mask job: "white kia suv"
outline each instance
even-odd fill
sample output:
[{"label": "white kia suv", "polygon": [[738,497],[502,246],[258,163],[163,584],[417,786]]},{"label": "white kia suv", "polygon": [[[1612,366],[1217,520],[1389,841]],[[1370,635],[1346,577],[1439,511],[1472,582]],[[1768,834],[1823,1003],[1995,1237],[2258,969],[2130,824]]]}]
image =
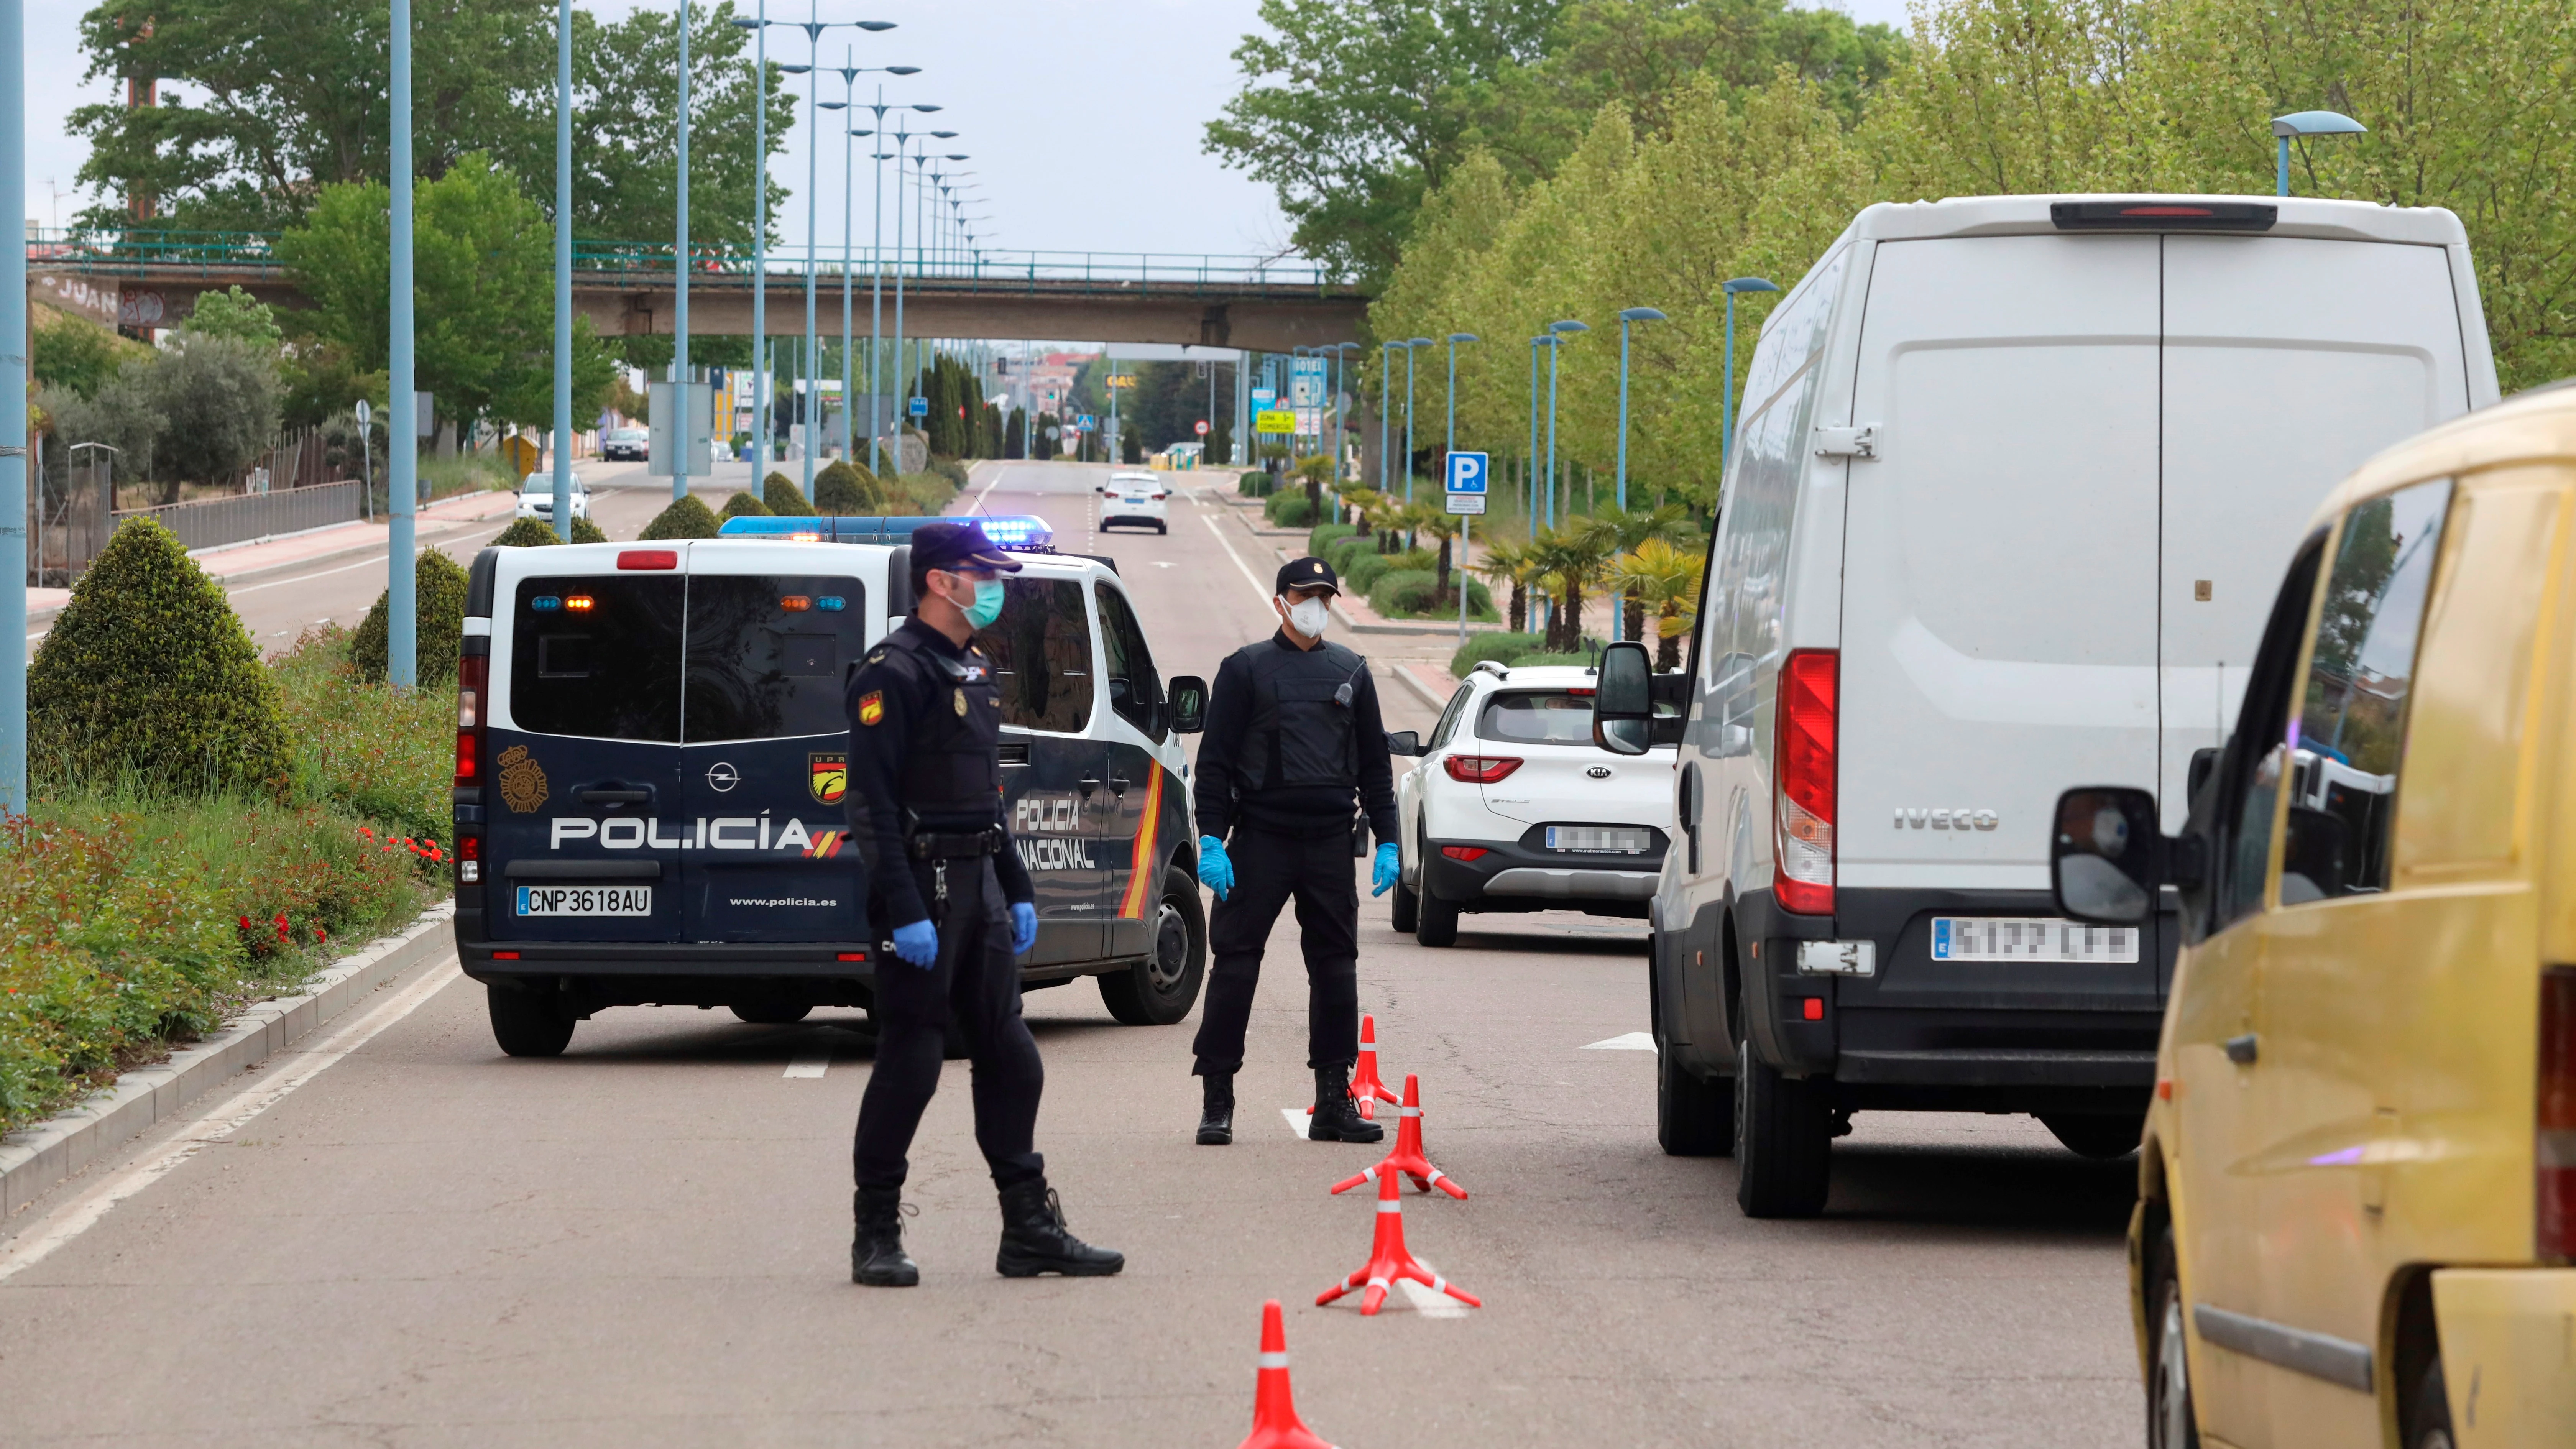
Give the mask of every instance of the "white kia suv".
[{"label": "white kia suv", "polygon": [[1393,752],[1420,758],[1398,781],[1401,875],[1393,894],[1392,925],[1430,947],[1454,943],[1460,913],[1569,909],[1600,915],[1642,917],[1656,887],[1673,812],[1673,745],[1659,744],[1640,758],[1614,758],[1590,740],[1593,670],[1576,666],[1505,667],[1489,662],[1478,666],[1452,697],[1427,743],[1406,732],[1389,736]]},{"label": "white kia suv", "polygon": [[1105,532],[1114,524],[1149,526],[1159,533],[1168,533],[1166,506],[1168,490],[1162,480],[1152,472],[1125,471],[1112,474],[1108,482],[1095,490],[1100,494],[1099,528]]}]

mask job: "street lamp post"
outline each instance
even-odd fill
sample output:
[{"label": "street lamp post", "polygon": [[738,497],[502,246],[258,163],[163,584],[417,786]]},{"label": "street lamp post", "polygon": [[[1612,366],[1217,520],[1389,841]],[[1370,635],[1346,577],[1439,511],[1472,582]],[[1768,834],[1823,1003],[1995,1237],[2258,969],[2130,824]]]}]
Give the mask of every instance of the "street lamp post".
[{"label": "street lamp post", "polygon": [[[1616,455],[1616,506],[1623,515],[1627,509],[1626,483],[1628,444],[1630,333],[1634,322],[1666,320],[1666,315],[1651,307],[1632,307],[1620,311],[1621,332],[1618,432]],[[1624,595],[1615,589],[1612,594],[1611,638],[1615,641],[1625,638]]]},{"label": "street lamp post", "polygon": [[1538,426],[1538,361],[1541,347],[1554,346],[1555,340],[1550,334],[1530,337],[1529,409],[1528,438],[1521,469],[1524,497],[1525,518],[1534,532],[1540,520],[1540,501],[1536,479],[1536,465],[1539,457]]},{"label": "street lamp post", "polygon": [[1731,459],[1732,422],[1736,409],[1732,379],[1735,350],[1735,304],[1738,293],[1766,293],[1780,291],[1776,284],[1760,277],[1741,277],[1726,281],[1721,287],[1725,297],[1725,329],[1721,408],[1721,488],[1724,484],[1725,470]]},{"label": "street lamp post", "polygon": [[[1550,349],[1549,396],[1544,484],[1547,490],[1546,512],[1548,526],[1553,527],[1556,521],[1556,500],[1555,465],[1560,361],[1563,342],[1567,336],[1588,333],[1588,325],[1576,320],[1563,320],[1548,324],[1554,344]],[[1579,632],[1580,622],[1578,618],[1574,623]]]},{"label": "street lamp post", "polygon": [[[897,152],[890,158],[898,162],[895,217],[894,254],[896,279],[894,345],[890,380],[901,386],[910,385],[904,375],[904,342],[906,275],[903,258],[905,184],[902,164],[908,157],[906,149],[913,141],[932,137],[945,139],[958,134],[952,131],[920,133],[898,130],[896,137]],[[907,409],[904,399],[898,398],[898,411],[893,426],[899,430]],[[899,475],[903,459],[898,436],[895,466]]]},{"label": "street lamp post", "polygon": [[688,208],[689,180],[690,64],[689,60],[690,0],[679,0],[676,19],[677,39],[676,241],[675,256],[674,355],[670,378],[676,418],[668,433],[673,439],[673,502],[688,496],[690,444],[695,412],[689,385],[688,287],[691,262]]},{"label": "street lamp post", "polygon": [[[881,440],[887,424],[880,411],[884,401],[883,318],[884,255],[882,161],[900,158],[897,153],[871,152],[875,175],[873,182],[871,344],[870,354],[871,438],[872,472],[885,472]],[[869,106],[875,121],[874,129],[861,133],[875,137],[873,144],[884,144],[883,118],[889,109],[908,109],[917,113],[936,113],[943,107],[921,103],[907,107],[890,107],[883,99],[881,84],[876,102]]]},{"label": "street lamp post", "polygon": [[[843,456],[855,459],[853,428],[855,419],[853,301],[852,297],[854,246],[853,138],[876,136],[876,129],[844,128],[844,186],[843,251],[840,281],[842,307],[841,370],[843,412],[840,443]],[[872,107],[854,101],[855,76],[868,72],[906,76],[920,73],[917,66],[856,67],[848,64],[849,55],[845,50],[845,66],[837,69],[846,84],[843,102],[827,108],[838,110],[874,109],[882,120],[882,85],[879,89],[879,104]],[[862,23],[861,29],[892,28],[883,22]]]},{"label": "street lamp post", "polygon": [[1332,404],[1335,421],[1335,442],[1333,452],[1334,485],[1337,493],[1343,479],[1341,468],[1350,441],[1347,411],[1343,406],[1344,386],[1348,382],[1349,354],[1363,349],[1361,343],[1345,341],[1333,345],[1331,350],[1335,353]]},{"label": "street lamp post", "polygon": [[1407,398],[1404,436],[1407,472],[1406,500],[1409,505],[1413,500],[1415,478],[1414,474],[1415,440],[1414,414],[1415,382],[1415,353],[1421,348],[1436,345],[1429,337],[1416,337],[1401,343],[1407,354]]},{"label": "street lamp post", "polygon": [[2291,194],[2289,184],[2291,138],[2324,135],[2365,134],[2368,128],[2351,118],[2332,111],[2313,110],[2276,117],[2270,124],[2276,140],[2276,195],[2286,198]]},{"label": "street lamp post", "polygon": [[[736,17],[731,23],[754,32],[756,53],[755,110],[755,214],[752,324],[753,406],[757,460],[753,474],[754,492],[769,460],[769,416],[772,379],[765,322],[766,228],[766,125],[768,68],[765,56],[766,32],[766,0],[757,0],[755,17]],[[564,505],[557,503],[557,512],[560,517]]]},{"label": "street lamp post", "polygon": [[552,417],[552,516],[559,537],[570,541],[571,457],[571,358],[574,330],[571,306],[572,150],[571,90],[572,74],[572,0],[558,0],[555,226],[554,325]]},{"label": "street lamp post", "polygon": [[1380,428],[1381,476],[1379,493],[1383,496],[1391,491],[1391,462],[1390,442],[1392,349],[1406,345],[1398,340],[1380,343],[1381,359],[1381,395]]},{"label": "street lamp post", "polygon": [[[411,118],[411,25],[409,0],[390,0],[389,312],[388,405],[389,418],[388,681],[400,691],[417,684],[415,571],[417,426],[414,342],[413,194]],[[13,672],[6,685],[18,697],[18,769],[23,772],[23,672]],[[23,153],[23,140],[18,148],[0,143],[0,166]],[[22,409],[11,409],[12,420],[0,424],[0,433],[21,427]],[[12,308],[24,294],[23,277],[19,286],[4,288]],[[21,127],[20,107],[10,107],[2,124]],[[22,646],[24,628],[7,630],[13,648]],[[0,523],[14,527],[23,515],[23,506]],[[24,598],[14,581],[7,581],[7,593]],[[16,85],[24,69],[14,66],[8,72]],[[23,802],[23,775],[18,787]]]}]

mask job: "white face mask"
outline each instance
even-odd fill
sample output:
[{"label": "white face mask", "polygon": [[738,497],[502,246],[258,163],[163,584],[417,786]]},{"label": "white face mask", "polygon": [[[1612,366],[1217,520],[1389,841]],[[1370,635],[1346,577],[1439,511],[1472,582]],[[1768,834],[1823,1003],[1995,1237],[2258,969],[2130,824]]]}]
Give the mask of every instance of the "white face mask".
[{"label": "white face mask", "polygon": [[1325,632],[1330,619],[1328,599],[1319,597],[1291,603],[1283,596],[1279,600],[1286,610],[1288,621],[1302,634],[1311,638],[1320,638]]}]

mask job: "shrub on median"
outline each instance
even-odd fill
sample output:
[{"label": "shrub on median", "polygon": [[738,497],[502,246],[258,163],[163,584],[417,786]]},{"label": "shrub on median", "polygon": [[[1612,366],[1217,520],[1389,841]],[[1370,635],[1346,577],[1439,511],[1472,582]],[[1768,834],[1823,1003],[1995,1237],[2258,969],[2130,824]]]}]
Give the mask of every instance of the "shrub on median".
[{"label": "shrub on median", "polygon": [[885,512],[883,487],[873,474],[847,460],[836,460],[815,476],[815,500],[817,511],[822,516],[866,516]]},{"label": "shrub on median", "polygon": [[[1437,574],[1435,569],[1405,569],[1382,572],[1367,595],[1372,609],[1384,618],[1456,618],[1458,598],[1454,592],[1444,595],[1437,590]],[[1491,622],[1497,619],[1489,594],[1483,583],[1468,580],[1468,618],[1472,621]]]},{"label": "shrub on median", "polygon": [[1359,530],[1354,526],[1344,523],[1325,523],[1315,526],[1309,533],[1306,550],[1309,555],[1330,558],[1326,551],[1332,544],[1357,534]]},{"label": "shrub on median", "polygon": [[746,516],[755,517],[773,516],[771,511],[761,499],[746,490],[739,490],[728,499],[718,515],[720,520]]},{"label": "shrub on median", "polygon": [[[415,678],[423,688],[450,683],[455,677],[469,577],[466,569],[434,547],[419,554],[415,569]],[[389,595],[382,592],[350,640],[349,655],[361,679],[382,684],[388,677]],[[523,536],[520,543],[555,544],[552,527],[532,519],[523,519],[504,532],[496,544],[507,543],[524,528],[534,529],[534,538]]]},{"label": "shrub on median", "polygon": [[492,540],[492,547],[528,547],[549,546],[561,542],[551,523],[531,517],[524,517],[516,520]]},{"label": "shrub on median", "polygon": [[[644,527],[637,535],[638,541],[656,541],[717,537],[721,529],[715,515],[696,495],[692,494],[675,500]],[[810,517],[812,510],[806,507],[801,513]]]},{"label": "shrub on median", "polygon": [[1284,492],[1269,495],[1264,504],[1265,515],[1272,526],[1282,528],[1303,528],[1312,526],[1315,518],[1314,506],[1302,491]]},{"label": "shrub on median", "polygon": [[773,471],[764,478],[762,499],[771,514],[779,516],[815,516],[816,510],[802,492],[799,485],[782,472]]}]

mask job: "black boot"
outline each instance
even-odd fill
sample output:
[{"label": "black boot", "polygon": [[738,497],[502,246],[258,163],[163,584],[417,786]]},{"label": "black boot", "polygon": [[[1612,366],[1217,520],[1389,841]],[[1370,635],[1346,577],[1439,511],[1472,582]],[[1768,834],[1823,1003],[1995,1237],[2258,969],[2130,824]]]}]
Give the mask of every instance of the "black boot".
[{"label": "black boot", "polygon": [[855,1234],[851,1252],[853,1282],[868,1286],[912,1287],[920,1281],[917,1266],[904,1251],[902,1240],[900,1186],[885,1188],[859,1188],[854,1194]]},{"label": "black boot", "polygon": [[1384,1138],[1384,1127],[1361,1117],[1349,1095],[1349,1064],[1315,1069],[1316,1099],[1307,1134],[1309,1140],[1376,1144]]},{"label": "black boot", "polygon": [[1041,1177],[1000,1190],[1003,1230],[996,1262],[997,1272],[1005,1277],[1024,1278],[1052,1272],[1068,1276],[1106,1276],[1118,1273],[1124,1266],[1123,1254],[1086,1244],[1067,1232],[1059,1199]]},{"label": "black boot", "polygon": [[1203,1110],[1196,1137],[1197,1145],[1227,1145],[1231,1143],[1234,1102],[1231,1074],[1208,1074],[1203,1077]]}]

